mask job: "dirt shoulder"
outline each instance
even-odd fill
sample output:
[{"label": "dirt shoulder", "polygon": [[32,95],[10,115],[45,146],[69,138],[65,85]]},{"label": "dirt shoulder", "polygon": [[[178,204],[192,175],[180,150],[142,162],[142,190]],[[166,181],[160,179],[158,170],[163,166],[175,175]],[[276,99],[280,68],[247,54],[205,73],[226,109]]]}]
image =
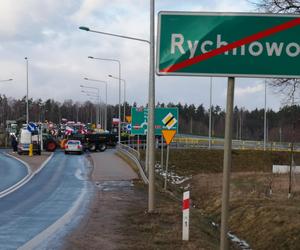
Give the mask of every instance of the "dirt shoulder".
[{"label": "dirt shoulder", "polygon": [[[148,187],[143,184],[140,180],[118,180],[106,179],[105,176],[93,175],[95,188],[95,194],[94,201],[87,215],[80,225],[66,239],[63,249],[149,249],[219,249],[219,230],[212,226],[210,218],[203,215],[201,211],[196,209],[191,209],[191,229],[189,242],[183,242],[181,239],[182,214],[181,201],[174,198],[157,187],[156,194],[156,208],[155,213],[147,214],[148,198]],[[102,169],[97,173],[108,173]],[[106,157],[102,155],[98,157]]]},{"label": "dirt shoulder", "polygon": [[30,168],[33,173],[38,170],[38,169],[48,158],[51,154],[51,152],[42,152],[41,155],[34,155],[31,157],[30,157],[27,155],[18,155],[17,153],[9,152],[9,154],[25,162],[29,165]]},{"label": "dirt shoulder", "polygon": [[189,242],[183,242],[181,239],[181,203],[162,192],[157,192],[156,201],[156,212],[152,214],[147,213],[147,187],[139,182],[134,182],[132,186],[113,187],[109,184],[98,183],[95,199],[87,217],[81,224],[67,239],[64,249],[137,249],[214,249],[218,249],[219,245],[218,237],[219,233],[218,229],[213,228],[209,218],[202,216],[201,212],[197,210],[191,210],[191,233]]}]

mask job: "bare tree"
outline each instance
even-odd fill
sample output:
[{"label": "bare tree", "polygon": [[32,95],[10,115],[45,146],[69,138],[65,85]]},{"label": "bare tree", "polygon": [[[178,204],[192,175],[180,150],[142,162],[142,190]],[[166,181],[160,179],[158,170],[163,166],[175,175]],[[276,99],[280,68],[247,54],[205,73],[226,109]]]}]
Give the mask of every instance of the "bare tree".
[{"label": "bare tree", "polygon": [[258,8],[260,10],[271,13],[293,13],[297,14],[300,13],[300,1],[298,0],[258,0],[260,1],[255,1],[254,3]]},{"label": "bare tree", "polygon": [[275,93],[280,94],[284,96],[284,100],[283,103],[285,105],[289,105],[289,104],[293,105],[296,103],[300,101],[300,79],[272,79],[267,81],[268,85],[272,87],[274,89]]},{"label": "bare tree", "polygon": [[[284,105],[291,104],[293,105],[296,102],[300,101],[300,95],[299,91],[300,83],[300,79],[272,79],[268,81],[268,85],[272,87],[278,94],[284,95],[283,102]],[[257,6],[258,10],[263,11],[269,13],[279,13],[300,14],[300,0],[258,0],[253,3]]]}]

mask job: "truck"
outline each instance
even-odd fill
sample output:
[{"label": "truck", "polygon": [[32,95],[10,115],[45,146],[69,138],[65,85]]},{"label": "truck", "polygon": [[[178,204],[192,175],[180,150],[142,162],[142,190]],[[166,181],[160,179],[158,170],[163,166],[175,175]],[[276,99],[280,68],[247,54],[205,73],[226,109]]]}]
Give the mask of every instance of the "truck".
[{"label": "truck", "polygon": [[112,134],[106,133],[93,133],[91,134],[75,134],[71,135],[68,139],[80,140],[85,150],[88,150],[92,152],[98,151],[102,152],[106,150],[108,145],[115,145],[116,141],[116,139]]}]

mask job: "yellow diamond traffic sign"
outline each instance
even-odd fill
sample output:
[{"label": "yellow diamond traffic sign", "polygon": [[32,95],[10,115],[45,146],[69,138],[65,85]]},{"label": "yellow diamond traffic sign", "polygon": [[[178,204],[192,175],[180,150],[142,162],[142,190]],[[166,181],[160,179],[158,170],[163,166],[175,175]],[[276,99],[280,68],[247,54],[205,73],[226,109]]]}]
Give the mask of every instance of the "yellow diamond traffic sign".
[{"label": "yellow diamond traffic sign", "polygon": [[169,129],[171,129],[177,122],[177,121],[173,114],[171,112],[169,113],[164,117],[162,121],[165,126]]}]

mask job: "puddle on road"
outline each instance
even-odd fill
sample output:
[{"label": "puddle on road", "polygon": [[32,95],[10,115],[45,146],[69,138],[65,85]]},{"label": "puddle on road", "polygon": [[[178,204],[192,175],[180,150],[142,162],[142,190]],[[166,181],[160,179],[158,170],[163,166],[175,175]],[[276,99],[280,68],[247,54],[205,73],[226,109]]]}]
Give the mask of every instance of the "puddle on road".
[{"label": "puddle on road", "polygon": [[127,181],[127,180],[125,181],[104,181],[96,182],[96,187],[97,187],[102,191],[106,191],[104,192],[111,191],[118,191],[131,190],[133,186],[134,186],[132,181]]}]

